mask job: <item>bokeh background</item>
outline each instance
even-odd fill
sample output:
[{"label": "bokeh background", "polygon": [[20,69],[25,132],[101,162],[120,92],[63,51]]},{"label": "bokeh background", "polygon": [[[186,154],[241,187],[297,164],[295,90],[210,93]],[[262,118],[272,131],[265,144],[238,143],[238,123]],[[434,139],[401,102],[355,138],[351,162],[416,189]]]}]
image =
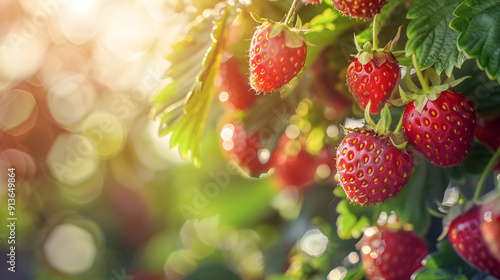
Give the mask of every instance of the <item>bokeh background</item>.
[{"label": "bokeh background", "polygon": [[[169,137],[158,137],[158,122],[149,119],[151,95],[164,83],[162,75],[170,65],[164,58],[174,43],[183,37],[188,25],[219,1],[191,0],[1,0],[0,5],[0,216],[2,223],[0,230],[0,279],[240,279],[261,279],[264,274],[279,274],[291,266],[302,267],[305,258],[320,257],[326,249],[339,251],[335,258],[312,266],[321,266],[329,271],[343,264],[356,264],[360,260],[351,243],[336,243],[329,239],[334,210],[331,183],[319,185],[305,203],[295,189],[278,192],[275,184],[267,178],[255,179],[245,178],[221,155],[217,129],[218,117],[210,117],[203,142],[204,166],[197,168],[181,159],[176,149],[170,149]],[[16,167],[16,273],[7,272],[6,265],[8,228],[3,225],[7,215],[7,171],[8,167]],[[289,6],[287,1],[277,4],[270,1],[274,10],[284,14]],[[215,102],[210,115],[219,116],[225,109]],[[300,243],[310,254],[296,254]],[[339,133],[335,126],[329,130],[334,137]],[[322,169],[324,179],[331,173]],[[331,275],[342,275],[342,269]],[[239,1],[246,5],[252,1]]]}]

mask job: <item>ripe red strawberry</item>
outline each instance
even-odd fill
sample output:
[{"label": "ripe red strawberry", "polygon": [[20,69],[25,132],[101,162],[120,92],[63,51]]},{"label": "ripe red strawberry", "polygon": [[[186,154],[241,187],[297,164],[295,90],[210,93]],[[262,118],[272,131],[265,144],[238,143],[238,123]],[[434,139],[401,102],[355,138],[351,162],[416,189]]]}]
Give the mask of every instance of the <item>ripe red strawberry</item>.
[{"label": "ripe red strawberry", "polygon": [[273,163],[275,171],[273,175],[280,187],[296,187],[301,186],[307,188],[306,184],[313,180],[317,169],[320,164],[320,160],[319,156],[312,155],[306,151],[305,146],[300,143],[296,140],[291,140],[285,135],[283,135],[280,140],[275,151]]},{"label": "ripe red strawberry", "polygon": [[473,104],[463,95],[450,88],[448,90],[441,92],[440,96],[434,101],[428,100],[420,113],[415,104],[415,101],[409,103],[405,109],[403,117],[403,125],[404,131],[410,142],[417,150],[421,152],[426,159],[435,164],[441,166],[449,166],[459,164],[467,155],[470,151],[474,135],[476,124],[476,114]]},{"label": "ripe red strawberry", "polygon": [[[500,116],[493,118],[479,118],[477,121],[477,125],[475,133],[476,136],[479,141],[484,143],[490,147],[495,152],[500,146]],[[500,170],[500,160],[496,166],[495,165],[495,170]]]},{"label": "ripe red strawberry", "polygon": [[364,235],[359,244],[362,262],[368,279],[373,280],[399,280],[410,279],[410,276],[417,270],[422,267],[422,261],[428,253],[427,247],[424,241],[411,231],[399,230],[393,230],[383,226],[381,227],[372,227],[365,230]]},{"label": "ripe red strawberry", "polygon": [[307,4],[311,4],[316,5],[314,4],[319,4],[323,1],[321,0],[302,0],[302,2],[306,4],[307,6]]},{"label": "ripe red strawberry", "polygon": [[362,205],[370,205],[382,202],[398,193],[407,182],[412,172],[414,164],[413,155],[410,151],[406,151],[396,148],[388,137],[378,134],[372,130],[365,128],[357,129],[347,135],[338,148],[336,158],[337,172],[339,176],[339,181],[351,202]]},{"label": "ripe red strawberry", "polygon": [[353,18],[367,20],[371,18],[376,14],[380,13],[381,9],[387,2],[386,0],[333,0],[334,7],[338,10],[344,15]]},{"label": "ripe red strawberry", "polygon": [[496,197],[496,198],[485,203],[480,207],[479,214],[479,219],[481,222],[480,226],[481,232],[486,244],[488,244],[489,249],[490,253],[494,256],[496,260],[500,263],[500,197]]},{"label": "ripe red strawberry", "polygon": [[250,68],[251,72],[250,81],[251,86],[258,92],[270,92],[279,89],[291,81],[301,70],[304,65],[307,54],[307,47],[301,31],[292,30],[284,25],[267,20],[257,29],[252,38],[249,52],[250,56]]},{"label": "ripe red strawberry", "polygon": [[363,59],[361,62],[357,57],[352,60],[347,71],[346,81],[349,89],[359,105],[363,111],[370,100],[371,102],[370,109],[370,113],[375,114],[379,113],[390,97],[398,82],[400,74],[399,66],[395,57],[391,52],[382,52],[376,51],[377,59],[374,54],[373,59]]},{"label": "ripe red strawberry", "polygon": [[481,270],[500,279],[500,201],[498,198],[481,205],[473,205],[469,210],[457,217],[450,223],[448,234],[454,248],[458,254],[468,262]]},{"label": "ripe red strawberry", "polygon": [[236,121],[232,121],[223,126],[220,134],[220,138],[222,149],[228,158],[239,166],[244,173],[252,177],[258,177],[262,174],[268,172],[271,167],[271,156],[269,150],[260,144],[259,141],[261,136],[259,132],[248,135],[245,131],[241,124],[237,123]]},{"label": "ripe red strawberry", "polygon": [[229,104],[233,107],[239,110],[245,110],[253,106],[258,96],[256,92],[250,86],[245,75],[241,72],[239,60],[233,56],[232,56],[221,64],[219,71],[219,74],[216,79],[216,86],[220,89],[219,100],[224,104]]}]

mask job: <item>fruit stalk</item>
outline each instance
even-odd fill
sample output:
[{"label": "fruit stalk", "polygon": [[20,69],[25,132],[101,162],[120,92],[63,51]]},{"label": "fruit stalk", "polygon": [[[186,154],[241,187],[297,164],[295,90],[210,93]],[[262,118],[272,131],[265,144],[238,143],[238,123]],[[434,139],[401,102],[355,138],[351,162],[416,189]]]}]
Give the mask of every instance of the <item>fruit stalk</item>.
[{"label": "fruit stalk", "polygon": [[376,50],[378,49],[378,30],[377,26],[378,20],[378,14],[376,14],[373,19],[373,23],[372,21],[373,27],[372,31],[373,35],[373,49]]},{"label": "fruit stalk", "polygon": [[292,19],[294,13],[298,4],[299,0],[294,0],[294,2],[292,4],[290,9],[284,22],[286,26],[291,26],[290,23],[290,22]]},{"label": "fruit stalk", "polygon": [[[500,146],[490,160],[484,171],[481,176],[476,189],[474,196],[474,200],[477,200],[480,196],[482,189],[483,186],[487,176],[492,170],[496,163],[498,158],[500,155]],[[500,186],[496,185],[499,191],[500,193]]]},{"label": "fruit stalk", "polygon": [[419,66],[417,60],[416,53],[413,53],[412,58],[413,63],[419,80],[423,89],[425,93],[427,93],[431,90],[430,89],[425,79],[422,74]]}]

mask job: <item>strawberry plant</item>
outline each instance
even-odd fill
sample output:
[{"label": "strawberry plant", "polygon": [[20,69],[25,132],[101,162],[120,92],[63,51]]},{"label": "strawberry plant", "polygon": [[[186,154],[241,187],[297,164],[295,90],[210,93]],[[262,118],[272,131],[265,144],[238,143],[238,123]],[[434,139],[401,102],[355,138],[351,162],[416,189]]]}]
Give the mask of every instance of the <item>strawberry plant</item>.
[{"label": "strawberry plant", "polygon": [[124,279],[331,280],[394,279],[437,280],[500,280],[500,7],[500,0],[163,0],[51,1],[0,0],[0,202],[0,253],[4,256],[0,279]]},{"label": "strawberry plant", "polygon": [[[273,1],[255,0],[251,1],[213,1],[213,7],[204,11],[167,58],[172,64],[165,76],[172,78],[152,99],[151,117],[160,119],[160,135],[171,134],[171,147],[177,146],[183,158],[201,167],[211,159],[202,156],[202,138],[210,138],[210,131],[222,120],[227,109],[212,101],[224,91],[226,100],[239,110],[229,112],[232,120],[218,127],[220,146],[225,159],[237,165],[253,184],[268,184],[276,213],[254,223],[268,227],[268,220],[290,223],[303,231],[295,235],[281,229],[282,238],[264,249],[263,268],[258,275],[240,273],[244,279],[410,279],[492,279],[499,276],[498,199],[481,204],[482,185],[498,195],[500,177],[492,175],[498,148],[496,129],[500,112],[500,32],[496,23],[500,15],[500,4],[495,0],[391,0],[327,0],[321,1],[291,0]],[[319,227],[315,238],[326,238],[330,243],[313,243],[324,250],[319,255],[307,244],[306,227]],[[395,217],[400,229],[388,229],[379,222],[388,216]],[[472,192],[476,194],[471,202],[465,202]],[[384,47],[378,47],[381,41],[388,42]]]}]

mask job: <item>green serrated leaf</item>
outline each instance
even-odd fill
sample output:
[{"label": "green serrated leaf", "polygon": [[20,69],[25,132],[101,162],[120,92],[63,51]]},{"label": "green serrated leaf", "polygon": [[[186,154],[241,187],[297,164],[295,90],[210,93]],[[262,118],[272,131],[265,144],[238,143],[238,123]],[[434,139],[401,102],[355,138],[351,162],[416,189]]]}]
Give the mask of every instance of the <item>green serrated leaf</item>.
[{"label": "green serrated leaf", "polygon": [[496,79],[500,81],[500,28],[498,28],[500,15],[500,2],[496,0],[466,0],[456,8],[455,13],[457,17],[450,22],[450,27],[460,33],[458,40],[458,45],[470,58],[476,58],[477,62],[486,72],[491,79]]},{"label": "green serrated leaf", "polygon": [[[234,16],[232,6],[228,5],[218,21],[213,25],[215,14],[210,15],[191,29],[185,39],[174,46],[174,51],[166,58],[171,62],[172,66],[167,74],[171,81],[153,97],[153,104],[150,112],[151,116],[161,120],[160,135],[172,133],[171,142],[171,147],[178,146],[181,156],[185,159],[189,159],[196,165],[201,164],[201,142],[208,114],[215,90],[214,81],[220,65],[225,35],[227,31],[227,26]],[[206,32],[211,28],[212,32]]]},{"label": "green serrated leaf", "polygon": [[433,65],[439,73],[444,70],[449,77],[454,67],[460,67],[464,56],[464,52],[458,49],[456,42],[459,34],[448,27],[453,18],[453,12],[462,0],[443,0],[441,1],[429,0],[416,1],[408,11],[407,18],[412,19],[408,27],[407,32],[408,41],[405,48],[408,56],[416,52],[421,71]]}]

